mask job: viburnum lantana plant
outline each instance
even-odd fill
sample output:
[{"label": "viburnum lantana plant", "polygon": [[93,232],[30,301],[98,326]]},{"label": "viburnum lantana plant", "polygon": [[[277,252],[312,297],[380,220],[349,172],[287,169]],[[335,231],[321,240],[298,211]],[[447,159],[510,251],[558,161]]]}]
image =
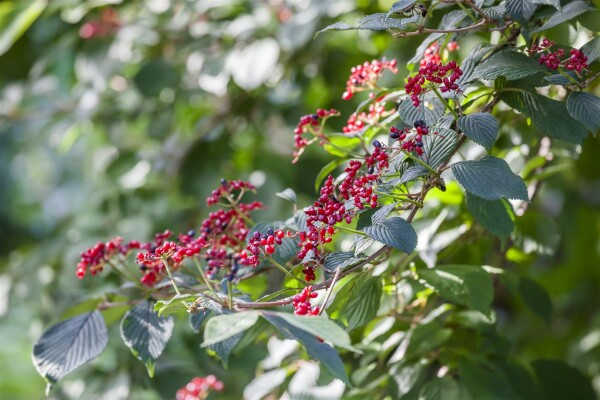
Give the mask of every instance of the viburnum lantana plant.
[{"label": "viburnum lantana plant", "polygon": [[[190,232],[158,232],[152,240],[115,238],[84,251],[75,272],[80,279],[100,279],[109,271],[119,274],[127,285],[128,298],[113,302],[109,296],[88,312],[63,321],[48,329],[34,346],[34,364],[50,384],[101,353],[109,339],[102,312],[117,305],[130,307],[121,321],[121,336],[134,355],[147,365],[149,375],[172,335],[175,314],[188,313],[192,331],[203,334],[202,346],[226,364],[232,352],[240,352],[252,342],[292,338],[303,346],[276,357],[279,362],[263,367],[243,395],[251,399],[288,390],[285,383],[320,365],[324,377],[319,383],[332,380],[327,397],[423,398],[433,400],[440,391],[451,393],[450,398],[536,398],[544,376],[533,362],[533,374],[513,358],[495,328],[494,281],[499,281],[513,296],[530,296],[531,287],[546,301],[543,289],[517,271],[497,265],[465,265],[452,252],[460,253],[461,238],[488,235],[496,244],[496,262],[508,249],[523,246],[523,232],[514,232],[515,222],[529,207],[552,160],[552,147],[557,140],[565,157],[577,157],[577,146],[600,129],[600,99],[589,91],[598,84],[599,37],[579,26],[579,49],[545,38],[547,30],[595,9],[582,0],[560,5],[523,0],[500,2],[445,1],[422,4],[409,0],[395,3],[388,12],[367,16],[355,27],[339,22],[323,30],[362,29],[388,31],[396,38],[426,35],[404,74],[395,59],[370,60],[353,68],[340,98],[348,102],[364,96],[356,111],[347,116],[334,109],[320,109],[301,118],[289,138],[295,147],[291,163],[301,162],[305,147],[315,143],[335,158],[316,176],[317,194],[311,203],[300,204],[292,188],[276,194],[292,203],[294,212],[286,221],[256,221],[252,214],[265,206],[252,198],[257,188],[242,180],[221,180],[205,203],[214,210]],[[204,399],[209,390],[221,391],[223,384],[211,376],[194,379],[177,393],[177,399]],[[250,293],[247,287],[263,274],[280,274],[281,288],[269,293]],[[320,394],[316,378],[301,389],[318,399]],[[347,121],[339,134],[332,130],[330,121],[343,117]],[[508,135],[521,130],[529,135],[513,145]],[[291,385],[287,396],[298,396],[298,385]],[[532,310],[547,319],[549,314],[535,305]],[[384,77],[393,87],[379,85]],[[465,56],[458,50],[473,46]],[[527,139],[527,152],[518,146]],[[434,18],[445,7],[442,19]]]}]

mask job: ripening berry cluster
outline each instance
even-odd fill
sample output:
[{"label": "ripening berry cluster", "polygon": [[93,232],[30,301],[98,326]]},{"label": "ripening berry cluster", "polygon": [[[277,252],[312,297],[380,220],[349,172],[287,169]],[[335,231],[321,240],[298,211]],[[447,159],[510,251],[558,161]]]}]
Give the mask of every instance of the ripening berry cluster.
[{"label": "ripening berry cluster", "polygon": [[550,69],[557,70],[561,65],[569,70],[573,70],[580,72],[588,68],[587,60],[588,61],[587,57],[580,49],[571,49],[569,58],[564,58],[565,54],[564,49],[559,48],[555,51],[551,51],[551,47],[555,45],[556,43],[545,38],[538,44],[533,44],[531,48],[527,50],[530,53],[541,53],[538,62],[540,65],[544,65]]},{"label": "ripening berry cluster", "polygon": [[255,267],[260,263],[259,258],[262,248],[263,254],[270,255],[274,254],[276,250],[276,245],[281,245],[285,235],[284,231],[280,229],[274,230],[269,228],[266,234],[262,234],[256,230],[250,238],[246,249],[247,251],[242,253],[239,262],[245,265],[249,265]]},{"label": "ripening berry cluster", "polygon": [[299,315],[318,315],[320,310],[318,306],[314,307],[311,305],[310,300],[315,298],[319,295],[312,290],[312,286],[307,286],[309,287],[305,287],[301,293],[293,297],[294,314]]},{"label": "ripening berry cluster", "polygon": [[223,382],[218,380],[214,375],[209,375],[205,377],[196,377],[194,378],[182,388],[176,392],[176,400],[203,400],[207,398],[211,390],[219,392],[223,390],[224,386]]},{"label": "ripening berry cluster", "polygon": [[218,202],[220,198],[226,196],[230,196],[234,190],[249,191],[254,191],[255,187],[248,182],[240,180],[236,180],[228,181],[224,179],[221,179],[221,185],[216,189],[212,191],[206,202],[208,206],[214,205]]},{"label": "ripening berry cluster", "polygon": [[427,91],[426,82],[436,85],[440,85],[438,89],[442,92],[454,91],[458,92],[460,90],[457,82],[463,74],[463,72],[453,59],[448,64],[428,62],[425,66],[420,68],[418,73],[413,77],[409,77],[405,86],[406,93],[410,95],[414,106],[417,107],[421,103],[420,97]]},{"label": "ripening berry cluster", "polygon": [[[322,134],[320,124],[323,118],[339,115],[339,111],[333,109],[327,110],[321,109],[317,109],[316,113],[307,115],[301,117],[294,131],[294,146],[297,150],[293,154],[293,158],[292,163],[295,163],[303,152],[305,147],[311,144],[313,141],[318,139]],[[309,133],[313,135],[313,138],[309,139],[303,136],[305,133]]]},{"label": "ripening berry cluster", "polygon": [[434,64],[437,64],[441,62],[440,49],[439,43],[435,42],[426,48],[423,57],[420,61],[420,67],[422,68],[426,66],[426,64],[430,62]]},{"label": "ripening berry cluster", "polygon": [[395,127],[390,128],[390,138],[399,141],[403,150],[409,151],[415,151],[419,155],[423,155],[423,136],[429,135],[429,129],[423,120],[418,120],[414,122],[414,130],[408,127],[401,130]]},{"label": "ripening berry cluster", "polygon": [[395,74],[398,72],[397,65],[397,61],[394,59],[388,61],[384,59],[382,60],[374,60],[371,62],[366,62],[351,69],[351,74],[346,84],[346,90],[342,95],[342,100],[350,100],[356,92],[365,89],[372,89],[385,70],[388,70]]},{"label": "ripening berry cluster", "polygon": [[107,242],[99,242],[93,247],[82,252],[80,256],[80,261],[77,265],[76,270],[76,274],[79,279],[83,279],[83,278],[89,270],[92,276],[103,270],[105,263],[109,261],[112,257],[118,254],[125,255],[132,249],[139,249],[142,245],[137,241],[132,241],[126,244],[123,243],[123,238],[117,237]]},{"label": "ripening berry cluster", "polygon": [[377,99],[371,104],[370,104],[367,112],[364,111],[357,115],[356,113],[351,114],[342,130],[344,134],[349,134],[359,132],[367,126],[377,124],[380,119],[392,114],[395,110],[386,110],[383,102],[379,101],[382,99]]}]

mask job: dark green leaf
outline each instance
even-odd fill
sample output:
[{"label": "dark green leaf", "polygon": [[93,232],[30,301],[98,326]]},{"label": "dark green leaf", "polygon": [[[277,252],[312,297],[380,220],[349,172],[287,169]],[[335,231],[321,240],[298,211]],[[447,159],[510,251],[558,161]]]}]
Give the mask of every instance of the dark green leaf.
[{"label": "dark green leaf", "polygon": [[458,125],[460,128],[468,138],[481,145],[489,152],[495,142],[499,132],[500,127],[496,118],[488,113],[474,113],[459,118]]},{"label": "dark green leaf", "polygon": [[401,0],[392,4],[392,5],[387,14],[387,16],[388,16],[394,13],[400,13],[412,6],[416,3],[416,0]]},{"label": "dark green leaf", "polygon": [[539,386],[531,374],[526,368],[519,364],[506,362],[507,361],[496,361],[495,365],[504,372],[511,384],[513,390],[522,400],[543,400],[542,393]]},{"label": "dark green leaf", "polygon": [[521,277],[519,283],[518,289],[521,297],[527,306],[538,316],[548,323],[551,321],[553,310],[551,299],[545,289],[536,282],[528,278]]},{"label": "dark green leaf", "polygon": [[276,193],[275,195],[283,199],[288,201],[293,204],[297,204],[297,198],[296,194],[294,190],[290,188],[286,188],[281,192]]},{"label": "dark green leaf", "polygon": [[541,130],[544,134],[572,143],[580,144],[587,135],[587,131],[584,125],[577,121],[568,113],[565,102],[558,101],[533,93],[528,93],[509,92],[501,95],[502,100],[512,107],[523,113],[533,121],[537,128]]},{"label": "dark green leaf", "polygon": [[431,269],[422,268],[418,270],[418,275],[420,279],[438,292],[441,296],[450,301],[467,306],[488,315],[490,314],[493,297],[493,289],[492,280],[489,274],[482,268],[478,266],[464,265],[441,265]]},{"label": "dark green leaf", "polygon": [[466,204],[469,211],[475,218],[478,222],[501,240],[504,241],[514,229],[514,223],[506,208],[511,206],[504,199],[490,200],[486,200],[467,192],[466,197]]},{"label": "dark green leaf", "polygon": [[437,29],[445,29],[443,30],[453,29],[459,26],[460,23],[468,17],[468,14],[463,10],[455,10],[444,14],[440,23]]},{"label": "dark green leaf", "polygon": [[589,400],[593,400],[597,398],[588,378],[583,375],[579,370],[559,360],[537,360],[531,363],[541,387],[545,400],[562,400],[566,399]]},{"label": "dark green leaf", "polygon": [[595,134],[600,128],[600,98],[592,93],[578,92],[572,92],[566,102],[567,109],[571,116],[582,123],[591,131]]},{"label": "dark green leaf", "polygon": [[481,9],[483,13],[490,18],[499,21],[503,21],[506,17],[507,16],[507,12],[505,3],[501,3],[501,4],[491,7]]},{"label": "dark green leaf", "polygon": [[[555,75],[546,76],[544,77],[544,81],[546,81],[550,83],[555,85],[559,85],[568,86],[573,84],[573,82],[563,75],[561,74],[553,74]],[[580,80],[577,75],[574,71],[567,71],[566,74],[576,81],[580,81]]]},{"label": "dark green leaf", "polygon": [[[418,63],[422,59],[425,52],[428,47],[434,42],[441,37],[446,35],[443,33],[432,33],[423,40],[421,42],[416,51],[415,55],[408,62],[408,64],[413,64]],[[409,123],[411,127],[414,122],[414,120]],[[408,102],[412,105],[412,102]]]},{"label": "dark green leaf", "polygon": [[379,278],[369,278],[360,284],[356,290],[358,294],[343,307],[340,314],[342,318],[346,320],[348,325],[348,331],[365,325],[374,319],[379,309],[382,292],[382,286]]},{"label": "dark green leaf", "polygon": [[600,36],[598,36],[586,43],[581,49],[584,54],[588,57],[588,64],[591,64],[600,58]]},{"label": "dark green leaf", "polygon": [[358,263],[367,257],[359,257],[355,256],[354,252],[335,252],[327,254],[324,262],[323,267],[328,273],[334,273],[337,268],[339,268],[343,271],[345,269]]},{"label": "dark green leaf", "polygon": [[510,383],[504,372],[492,364],[482,360],[478,362],[473,361],[464,356],[459,362],[460,383],[466,387],[474,399],[499,400],[514,399],[515,396],[511,389]]},{"label": "dark green leaf", "polygon": [[243,332],[251,327],[257,322],[259,315],[258,311],[244,311],[246,312],[241,312],[219,315],[210,318],[206,324],[204,332],[204,339],[202,347],[206,347],[213,344],[223,341],[236,335]]},{"label": "dark green leaf", "polygon": [[398,19],[394,18],[387,18],[385,21],[387,28],[401,29],[405,29],[408,25],[412,24],[416,24],[420,20],[421,16],[417,14],[411,17],[407,18]]},{"label": "dark green leaf", "polygon": [[505,6],[508,14],[516,20],[522,22],[526,22],[530,20],[537,7],[537,4],[530,0],[506,0]]},{"label": "dark green leaf", "polygon": [[212,315],[212,311],[204,311],[200,310],[200,311],[195,313],[191,313],[189,317],[189,323],[190,327],[194,333],[199,334],[201,329],[201,327],[204,321]]},{"label": "dark green leaf", "polygon": [[412,126],[416,120],[422,120],[426,122],[428,126],[432,126],[445,114],[445,106],[435,95],[428,91],[424,96],[419,106],[415,107],[410,99],[406,99],[401,101],[398,107],[398,112],[401,118],[407,125]]},{"label": "dark green leaf", "polygon": [[343,31],[355,29],[357,28],[352,26],[344,22],[340,21],[330,25],[325,28],[318,31],[315,36],[323,32],[330,31]]},{"label": "dark green leaf", "polygon": [[228,364],[229,357],[236,346],[240,341],[244,335],[244,333],[240,332],[224,340],[205,346],[209,349],[215,352],[218,357],[221,361],[224,367],[227,368]]},{"label": "dark green leaf", "polygon": [[455,150],[459,140],[458,135],[454,130],[440,127],[431,128],[432,133],[424,137],[423,140],[424,159],[431,168],[435,169],[439,168],[442,164],[448,160]]},{"label": "dark green leaf", "polygon": [[382,243],[395,248],[409,254],[416,248],[417,242],[417,235],[411,224],[399,217],[394,217],[364,229],[365,233],[370,237]]},{"label": "dark green leaf", "polygon": [[265,318],[278,329],[287,337],[297,340],[304,346],[311,358],[318,361],[335,377],[341,380],[350,387],[350,383],[345,370],[344,365],[336,350],[326,343],[322,343],[312,334],[297,326],[291,324],[280,316],[273,315],[269,315]]},{"label": "dark green leaf", "polygon": [[328,318],[319,316],[299,316],[281,312],[269,312],[264,315],[279,317],[291,325],[331,343],[336,346],[344,348],[352,351],[356,351],[351,344],[350,338],[344,329]]},{"label": "dark green leaf", "polygon": [[415,180],[420,177],[428,174],[429,172],[426,168],[420,165],[416,165],[409,167],[402,175],[400,181],[397,183],[402,184]]},{"label": "dark green leaf", "polygon": [[155,59],[147,62],[143,65],[135,76],[134,81],[138,89],[144,96],[149,97],[158,96],[163,89],[168,88],[175,88],[178,82],[178,76],[173,66],[171,66],[165,59]]},{"label": "dark green leaf", "polygon": [[548,19],[544,25],[538,28],[533,30],[532,33],[538,33],[547,30],[556,26],[560,24],[568,21],[590,10],[595,10],[585,1],[575,1],[565,5],[563,8],[557,11]]},{"label": "dark green leaf", "polygon": [[146,365],[148,372],[151,377],[154,375],[154,365],[156,360],[162,353],[171,336],[174,326],[174,321],[172,317],[163,318],[158,316],[153,310],[154,307],[152,302],[148,300],[143,300],[127,312],[121,323],[121,335],[125,343],[136,357]]},{"label": "dark green leaf", "polygon": [[101,354],[108,342],[108,334],[104,320],[100,312],[96,310],[60,322],[47,329],[34,345],[33,350],[33,362],[39,374],[51,384],[55,383],[70,372]]},{"label": "dark green leaf", "polygon": [[359,21],[358,25],[358,29],[365,30],[380,31],[384,31],[388,29],[386,22],[386,13],[376,13],[374,14],[368,15]]},{"label": "dark green leaf", "polygon": [[457,382],[451,376],[447,376],[442,378],[436,378],[426,383],[420,391],[419,400],[446,400],[461,399],[460,393],[460,389]]},{"label": "dark green leaf", "polygon": [[557,9],[560,9],[560,0],[531,0],[532,2],[536,4],[549,5]]},{"label": "dark green leaf", "polygon": [[452,165],[452,172],[460,184],[470,193],[487,200],[496,200],[501,198],[518,199],[528,201],[528,196],[527,189],[521,177],[513,173],[507,163],[503,159],[487,156],[480,160],[458,162]]},{"label": "dark green leaf", "polygon": [[543,73],[545,73],[545,68],[538,64],[538,62],[517,51],[508,50],[504,50],[493,55],[487,60],[475,68],[474,75],[478,78],[491,81],[501,76],[505,77],[509,80],[516,80]]},{"label": "dark green leaf", "polygon": [[[480,63],[482,59],[493,47],[492,45],[476,44],[470,51],[463,61],[461,67],[463,74],[458,82],[459,86],[463,87],[470,82],[477,79],[474,73],[476,68]],[[440,127],[450,128],[452,123],[455,121],[451,114],[448,117],[447,126],[438,123]],[[499,6],[504,10],[504,5]],[[496,6],[491,9],[486,10],[491,10],[497,8]],[[486,9],[482,10],[485,12]]]},{"label": "dark green leaf", "polygon": [[396,205],[395,203],[391,203],[380,207],[373,213],[371,217],[371,221],[372,225],[374,225],[380,223],[385,220],[394,209]]},{"label": "dark green leaf", "polygon": [[188,303],[193,303],[198,297],[198,295],[188,294],[183,295],[177,295],[167,301],[163,300],[157,301],[154,305],[154,312],[158,313],[159,316],[166,316],[174,313],[180,311],[187,311],[185,304]]}]

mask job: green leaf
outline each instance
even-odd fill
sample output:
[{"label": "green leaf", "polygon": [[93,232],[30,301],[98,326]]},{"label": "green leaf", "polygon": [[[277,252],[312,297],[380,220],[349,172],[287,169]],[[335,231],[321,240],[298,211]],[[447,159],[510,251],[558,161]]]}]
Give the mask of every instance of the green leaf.
[{"label": "green leaf", "polygon": [[460,130],[462,130],[467,137],[485,148],[489,152],[496,140],[500,129],[499,123],[495,117],[488,113],[474,113],[459,118],[458,123]]},{"label": "green leaf", "polygon": [[323,32],[330,31],[343,31],[355,29],[357,28],[342,21],[340,21],[328,26],[327,27],[316,32],[315,37],[321,33]]},{"label": "green leaf", "polygon": [[380,31],[384,31],[388,29],[386,21],[386,13],[376,13],[374,14],[368,15],[359,21],[358,25],[358,29],[365,30]]},{"label": "green leaf", "polygon": [[207,321],[204,332],[204,340],[201,347],[205,347],[228,339],[238,334],[243,332],[251,327],[257,322],[259,315],[258,311],[247,311],[243,312],[239,312],[214,316]]},{"label": "green leaf", "polygon": [[505,160],[489,156],[480,160],[466,161],[459,162],[452,165],[452,172],[460,184],[470,193],[487,200],[496,200],[501,198],[516,199],[527,201],[529,200],[526,186],[521,178],[512,172]]},{"label": "green leaf", "polygon": [[224,367],[227,368],[228,364],[229,357],[233,351],[244,335],[244,333],[240,332],[224,340],[205,346],[209,349],[215,352],[215,353],[221,361]]},{"label": "green leaf", "polygon": [[[415,54],[408,62],[408,64],[413,64],[417,63],[422,59],[427,48],[434,42],[445,35],[444,33],[432,33],[422,40],[420,44],[416,50]],[[408,125],[413,126],[414,120]],[[412,102],[408,101],[409,104],[412,105]]]},{"label": "green leaf", "polygon": [[522,22],[526,22],[530,20],[537,7],[537,6],[533,1],[529,0],[507,0],[505,5],[507,13],[516,20]]},{"label": "green leaf", "polygon": [[328,142],[325,143],[323,147],[328,153],[333,155],[337,157],[347,157],[349,153],[361,143],[360,138],[348,136],[343,134],[338,135],[328,135]]},{"label": "green leaf", "polygon": [[492,81],[501,76],[505,77],[508,80],[516,80],[539,74],[545,73],[545,68],[539,65],[538,62],[517,51],[508,50],[504,50],[493,55],[487,60],[475,68],[474,75],[479,78],[485,80]]},{"label": "green leaf", "polygon": [[423,96],[421,103],[418,107],[414,106],[411,99],[405,99],[401,101],[398,107],[398,112],[401,119],[409,126],[413,126],[414,122],[418,120],[424,120],[428,126],[433,126],[445,113],[445,106],[432,92],[426,92]]},{"label": "green leaf", "polygon": [[[287,275],[284,278],[283,287],[290,289],[302,289],[305,285],[293,278]],[[306,268],[304,264],[300,264],[295,266],[288,272],[292,275],[303,280],[305,275],[301,271]]]},{"label": "green leaf", "polygon": [[422,268],[418,270],[417,273],[421,281],[436,290],[441,296],[450,301],[467,306],[488,315],[490,314],[493,297],[493,289],[492,280],[489,274],[482,268],[478,266],[464,265],[441,265],[431,269]]},{"label": "green leaf", "polygon": [[297,204],[297,196],[294,190],[290,188],[286,188],[281,192],[279,192],[275,194],[276,196],[288,201],[293,204]]},{"label": "green leaf", "polygon": [[507,13],[505,2],[493,7],[482,8],[482,12],[491,19],[499,21],[504,21],[502,20],[506,19]]},{"label": "green leaf", "polygon": [[331,343],[336,346],[344,348],[352,351],[356,351],[351,344],[350,338],[344,329],[328,318],[319,316],[299,316],[281,312],[265,312],[265,315],[279,317],[291,325]]},{"label": "green leaf", "polygon": [[560,0],[531,0],[532,2],[536,4],[549,5],[557,9],[560,9],[561,5],[560,4]]},{"label": "green leaf", "polygon": [[341,317],[346,320],[350,331],[356,328],[361,327],[370,322],[375,318],[379,309],[382,292],[382,285],[379,278],[369,278],[361,283],[356,290],[356,294],[343,308],[340,313]]},{"label": "green leaf", "polygon": [[104,320],[99,311],[93,311],[60,322],[47,329],[33,346],[33,362],[39,374],[47,380],[51,385],[80,366],[101,354],[108,342],[108,334]]},{"label": "green leaf", "polygon": [[532,311],[546,322],[550,323],[552,317],[553,309],[551,300],[545,289],[532,279],[521,277],[520,279],[518,288],[519,294],[525,303]]},{"label": "green leaf", "polygon": [[412,6],[416,3],[416,0],[401,0],[392,4],[392,5],[387,14],[388,18],[391,14],[397,13],[401,13],[405,10]]},{"label": "green leaf", "polygon": [[586,1],[575,1],[570,3],[569,3],[557,11],[547,20],[545,24],[538,28],[531,31],[531,33],[538,33],[547,30],[572,19],[588,11],[596,9],[589,5]]},{"label": "green leaf", "polygon": [[458,135],[454,130],[446,128],[436,127],[430,128],[433,132],[423,138],[424,159],[431,168],[436,169],[449,159],[455,150],[459,140]]},{"label": "green leaf", "polygon": [[588,57],[588,64],[590,65],[597,60],[600,59],[600,36],[598,36],[586,43],[581,49],[584,54]]},{"label": "green leaf", "polygon": [[585,126],[571,116],[568,112],[565,102],[555,100],[533,93],[521,93],[511,92],[510,95],[501,95],[502,100],[512,107],[524,113],[527,117],[531,118],[535,126],[545,134],[558,139],[572,143],[581,144],[583,140],[588,134]]},{"label": "green leaf", "polygon": [[448,328],[443,328],[441,324],[437,321],[433,321],[428,323],[419,325],[411,330],[408,338],[409,342],[405,356],[410,358],[420,356],[430,352],[438,348],[449,340],[452,335],[452,330]]},{"label": "green leaf", "polygon": [[315,192],[319,192],[322,183],[324,179],[328,177],[337,167],[341,165],[347,161],[347,159],[344,158],[340,159],[335,159],[325,165],[319,172],[315,181]]},{"label": "green leaf", "polygon": [[199,334],[201,329],[201,327],[204,321],[212,315],[212,311],[203,311],[201,310],[195,313],[191,313],[189,316],[189,325],[193,332],[197,334]]},{"label": "green leaf", "polygon": [[413,390],[418,389],[420,382],[424,376],[425,369],[427,366],[427,361],[422,359],[415,362],[409,362],[403,361],[399,363],[396,363],[390,368],[389,373],[396,384],[398,398],[402,398]]},{"label": "green leaf", "polygon": [[469,211],[475,218],[478,222],[496,236],[502,241],[506,239],[514,229],[514,223],[506,208],[511,206],[504,199],[490,200],[486,200],[467,192],[466,197],[466,204]]},{"label": "green leaf", "polygon": [[541,387],[545,399],[551,400],[575,399],[580,400],[595,400],[596,396],[588,378],[583,375],[579,370],[559,360],[537,360],[531,363]]},{"label": "green leaf", "polygon": [[395,248],[409,254],[416,248],[418,238],[414,229],[410,223],[399,217],[392,217],[394,218],[387,219],[379,223],[364,229],[365,233],[370,237],[382,243]]},{"label": "green leaf", "polygon": [[592,93],[580,92],[573,92],[569,97],[566,104],[569,114],[574,118],[582,123],[591,131],[595,134],[600,128],[600,98]]},{"label": "green leaf", "polygon": [[154,365],[156,360],[162,353],[166,345],[171,337],[174,326],[174,321],[172,317],[163,318],[158,316],[153,310],[153,303],[148,300],[143,300],[126,313],[121,323],[121,336],[134,355],[136,357],[146,365],[150,377],[154,376]]},{"label": "green leaf", "polygon": [[404,171],[398,184],[402,184],[407,183],[413,181],[422,176],[429,174],[429,171],[424,167],[420,165],[415,165],[410,167]]},{"label": "green leaf", "polygon": [[157,312],[159,316],[166,316],[174,313],[180,311],[187,311],[185,304],[187,303],[194,302],[198,297],[198,295],[188,294],[182,295],[177,295],[167,301],[162,300],[158,301],[154,304],[154,312]]},{"label": "green leaf", "polygon": [[436,378],[426,383],[422,388],[419,395],[419,400],[446,400],[461,399],[460,390],[457,382],[451,376],[446,376],[442,378]]},{"label": "green leaf", "polygon": [[334,252],[327,254],[324,262],[323,267],[328,273],[334,273],[338,267],[343,271],[345,269],[358,263],[367,257],[359,257],[355,256],[354,252]]},{"label": "green leaf", "polygon": [[422,18],[421,15],[417,14],[407,18],[398,19],[396,18],[387,18],[385,21],[387,28],[400,29],[404,29],[409,25],[418,23],[421,18]]},{"label": "green leaf", "polygon": [[338,319],[341,311],[346,303],[356,296],[356,289],[360,283],[366,279],[366,276],[363,272],[352,276],[344,278],[336,286],[337,290],[334,299],[326,309],[329,316],[334,319]]},{"label": "green leaf", "polygon": [[7,1],[0,3],[0,55],[6,53],[12,46],[27,30],[46,8],[48,3],[48,0],[34,0],[22,1],[19,0],[15,1]]},{"label": "green leaf", "polygon": [[[544,77],[544,81],[546,81],[552,84],[557,85],[568,86],[573,84],[573,82],[563,75],[559,73],[560,74],[555,74]],[[574,71],[567,71],[566,74],[567,75],[577,82],[581,81],[581,80]]]},{"label": "green leaf", "polygon": [[[343,381],[346,385],[351,386],[342,361],[336,350],[328,344],[320,342],[314,335],[282,318],[281,315],[268,315],[264,317],[287,337],[299,341],[306,349],[310,357],[318,361],[335,377]],[[307,319],[312,317],[303,317]]]},{"label": "green leaf", "polygon": [[477,362],[466,357],[462,357],[459,362],[460,383],[464,385],[470,393],[474,399],[499,400],[514,399],[515,395],[511,389],[510,383],[504,372],[492,364],[483,360]]},{"label": "green leaf", "polygon": [[510,362],[496,360],[495,365],[504,372],[511,384],[512,389],[519,398],[525,400],[543,400],[542,393],[539,386],[527,368],[519,364]]}]

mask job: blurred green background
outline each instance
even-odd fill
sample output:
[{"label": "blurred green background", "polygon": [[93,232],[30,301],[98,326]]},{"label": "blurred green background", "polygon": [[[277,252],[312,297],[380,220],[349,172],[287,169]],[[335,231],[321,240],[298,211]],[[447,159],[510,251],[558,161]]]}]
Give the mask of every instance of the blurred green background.
[{"label": "blurred green background", "polygon": [[[117,287],[118,280],[106,275],[78,282],[74,272],[80,251],[112,236],[144,240],[167,228],[177,232],[195,228],[208,211],[203,200],[221,178],[248,179],[260,189],[257,197],[270,207],[262,213],[272,219],[289,216],[289,206],[272,195],[288,186],[296,189],[303,205],[314,195],[314,177],[330,157],[317,149],[309,149],[296,166],[290,165],[294,129],[299,117],[320,108],[338,108],[347,116],[360,100],[342,103],[341,97],[351,66],[379,57],[397,58],[401,67],[412,56],[421,39],[395,40],[385,33],[345,32],[312,37],[316,31],[342,17],[351,23],[366,14],[388,9],[393,1],[181,0],[122,1],[112,0],[0,1],[0,325],[0,398],[5,399],[40,399],[46,386],[31,364],[31,346],[49,324],[59,321],[74,303]],[[562,161],[560,173],[550,177],[518,225],[535,240],[527,251],[509,254],[510,263],[526,271],[549,291],[556,310],[550,327],[501,294],[498,300],[502,333],[511,339],[515,356],[525,359],[559,358],[568,360],[594,378],[594,386],[600,391],[600,172],[598,139],[588,139],[578,160]],[[254,376],[255,366],[267,353],[260,345],[232,358],[228,371],[207,356],[183,319],[157,366],[155,380],[148,379],[145,369],[119,340],[116,309],[109,347],[99,359],[69,376],[50,393],[52,398],[154,399],[174,397],[175,391],[192,377],[214,373],[226,383],[224,398],[240,398],[242,389]],[[465,239],[464,258],[477,260],[490,246],[472,246],[476,239]],[[398,77],[386,77],[399,86],[407,69],[402,68]],[[339,130],[345,121],[340,118],[331,125]],[[520,145],[509,136],[510,145]]]}]

